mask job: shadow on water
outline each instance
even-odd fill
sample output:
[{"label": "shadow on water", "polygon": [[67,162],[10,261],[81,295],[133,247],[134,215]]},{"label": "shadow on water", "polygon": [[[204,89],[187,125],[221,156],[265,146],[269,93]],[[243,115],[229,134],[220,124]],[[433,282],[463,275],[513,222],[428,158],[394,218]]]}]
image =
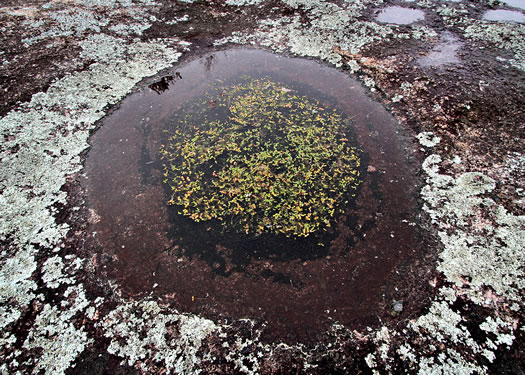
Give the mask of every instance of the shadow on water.
[{"label": "shadow on water", "polygon": [[[256,237],[234,232],[224,232],[214,223],[196,223],[190,219],[177,214],[175,209],[169,209],[170,222],[174,224],[170,236],[185,250],[178,255],[198,256],[206,261],[213,271],[224,276],[228,276],[235,272],[242,272],[247,273],[246,266],[255,258],[283,262],[297,259],[304,260],[319,258],[328,255],[328,248],[317,245],[317,236],[295,239],[283,235],[263,234]],[[218,245],[231,250],[229,256],[222,253]],[[229,268],[227,262],[232,263]]]},{"label": "shadow on water", "polygon": [[[211,54],[178,67],[171,72],[146,83],[145,88],[125,99],[117,110],[104,120],[101,127],[91,138],[91,150],[86,161],[86,178],[84,184],[92,217],[90,229],[96,241],[97,276],[117,281],[122,292],[133,297],[151,295],[181,311],[198,313],[216,320],[250,318],[266,323],[265,338],[271,341],[314,342],[336,321],[352,327],[377,324],[390,316],[393,299],[404,301],[405,311],[418,308],[423,297],[414,291],[414,286],[426,272],[424,260],[430,246],[420,224],[417,172],[411,165],[412,146],[400,133],[398,125],[383,107],[369,98],[360,84],[341,72],[309,60],[288,58],[258,50],[235,49]],[[335,107],[349,118],[351,137],[362,151],[362,181],[355,199],[348,201],[343,214],[337,215],[328,231],[300,239],[270,234],[250,236],[233,232],[211,222],[196,223],[166,205],[166,187],[161,183],[162,169],[159,151],[174,116],[214,87],[237,79],[242,76],[265,77],[318,101],[325,107]]]},{"label": "shadow on water", "polygon": [[[253,259],[286,262],[295,260],[304,261],[313,260],[327,256],[331,251],[330,245],[337,237],[337,232],[333,229],[313,234],[307,237],[292,237],[268,233],[257,235],[248,235],[232,230],[226,230],[218,221],[209,221],[197,223],[189,218],[178,213],[178,208],[170,206],[168,212],[169,221],[172,225],[168,235],[176,245],[168,250],[172,255],[198,257],[207,262],[212,271],[223,276],[228,276],[235,272],[250,273],[246,268]],[[350,201],[347,205],[347,214],[344,219],[347,225],[355,227],[355,223],[358,218],[353,213],[354,205],[350,196],[346,198]],[[343,246],[336,250],[340,252],[346,251],[354,244],[350,238]],[[372,224],[367,222],[367,226],[355,231],[357,236],[362,236]],[[221,251],[221,247],[229,250],[227,254]],[[366,154],[361,159],[366,162]],[[379,191],[375,190],[375,194],[380,195]]]},{"label": "shadow on water", "polygon": [[174,77],[170,75],[168,76],[162,77],[160,80],[149,85],[147,86],[151,89],[160,95],[164,92],[168,90],[169,90],[171,82],[172,83],[174,79]]}]

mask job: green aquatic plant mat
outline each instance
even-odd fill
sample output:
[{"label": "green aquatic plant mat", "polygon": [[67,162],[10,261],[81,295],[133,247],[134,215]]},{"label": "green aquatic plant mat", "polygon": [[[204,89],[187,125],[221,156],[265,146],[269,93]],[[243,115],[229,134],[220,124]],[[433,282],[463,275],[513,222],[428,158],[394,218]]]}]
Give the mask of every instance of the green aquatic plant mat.
[{"label": "green aquatic plant mat", "polygon": [[241,83],[216,89],[215,93],[193,107],[192,112],[180,118],[166,143],[160,150],[164,165],[164,183],[169,185],[171,194],[168,204],[179,206],[179,212],[198,222],[216,219],[237,230],[250,234],[272,233],[290,236],[307,236],[316,231],[329,227],[334,216],[354,193],[360,182],[360,163],[359,150],[350,143],[347,133],[350,121],[333,109],[323,108],[320,103],[268,79],[246,79]]}]

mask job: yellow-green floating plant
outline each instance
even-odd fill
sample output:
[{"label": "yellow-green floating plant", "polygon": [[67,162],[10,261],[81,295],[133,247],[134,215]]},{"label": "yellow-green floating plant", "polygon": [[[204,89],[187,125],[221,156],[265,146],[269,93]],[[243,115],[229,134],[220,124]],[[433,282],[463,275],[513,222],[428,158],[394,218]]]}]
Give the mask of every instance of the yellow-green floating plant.
[{"label": "yellow-green floating plant", "polygon": [[198,120],[189,114],[177,124],[177,128],[160,151],[164,163],[164,181],[172,189],[168,204],[178,206],[181,213],[196,221],[219,220],[249,234],[272,233],[290,236],[305,236],[330,226],[330,221],[349,195],[353,195],[360,182],[359,169],[360,164],[359,151],[351,145],[346,137],[347,120],[335,111],[321,107],[319,103],[267,79],[250,79],[243,83],[220,89],[211,99],[201,103],[202,115]]}]

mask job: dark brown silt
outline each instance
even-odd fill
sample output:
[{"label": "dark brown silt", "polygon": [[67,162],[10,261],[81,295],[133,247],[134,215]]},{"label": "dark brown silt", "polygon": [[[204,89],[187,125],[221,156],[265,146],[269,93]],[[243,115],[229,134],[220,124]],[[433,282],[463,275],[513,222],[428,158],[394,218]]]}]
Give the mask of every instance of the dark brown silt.
[{"label": "dark brown silt", "polygon": [[[105,119],[101,127],[91,138],[92,147],[87,159],[85,187],[88,195],[88,204],[98,218],[90,227],[95,234],[99,262],[98,277],[116,280],[123,294],[133,298],[148,296],[172,306],[180,312],[192,312],[220,321],[250,318],[266,324],[264,338],[269,341],[314,342],[336,321],[351,329],[378,324],[380,319],[391,318],[393,300],[403,300],[406,315],[415,297],[411,292],[414,276],[409,273],[417,268],[428,247],[424,240],[426,236],[419,224],[419,208],[416,199],[418,186],[409,162],[409,144],[404,141],[393,118],[382,106],[369,98],[360,84],[343,73],[308,60],[287,58],[259,50],[236,49],[212,54],[179,67],[123,101],[119,109]],[[363,180],[355,200],[348,203],[346,214],[335,218],[331,231],[299,240],[274,235],[248,236],[223,230],[212,223],[196,223],[177,213],[177,209],[166,205],[166,192],[161,180],[162,166],[158,153],[172,114],[214,86],[242,75],[269,78],[342,111],[351,119],[355,141],[363,153]]]}]

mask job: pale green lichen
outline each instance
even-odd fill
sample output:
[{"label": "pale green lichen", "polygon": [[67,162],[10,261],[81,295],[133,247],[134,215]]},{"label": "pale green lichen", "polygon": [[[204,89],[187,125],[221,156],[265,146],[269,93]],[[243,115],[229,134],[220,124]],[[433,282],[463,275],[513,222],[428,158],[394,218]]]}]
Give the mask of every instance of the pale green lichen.
[{"label": "pale green lichen", "polygon": [[511,64],[511,65],[524,71],[523,66],[523,62],[525,59],[525,25],[521,24],[503,23],[493,23],[486,21],[478,21],[465,28],[465,35],[475,41],[482,41],[491,43],[494,47],[506,50],[514,56],[514,58],[508,60]]},{"label": "pale green lichen", "polygon": [[[223,347],[228,350],[224,360],[233,363],[239,372],[247,374],[255,374],[259,373],[260,363],[262,359],[271,357],[272,349],[269,345],[263,345],[259,340],[263,329],[255,329],[253,321],[246,319],[241,319],[240,321],[249,326],[251,333],[250,337],[237,337],[232,345],[227,342],[223,342]],[[226,339],[227,337],[221,333],[221,335]],[[240,353],[245,353],[249,351],[248,355]],[[221,331],[225,329],[222,326]]]},{"label": "pale green lichen", "polygon": [[[525,260],[521,250],[521,245],[525,238],[525,218],[509,214],[505,209],[482,195],[494,189],[494,181],[480,173],[468,172],[456,178],[439,173],[441,158],[437,155],[430,155],[422,165],[428,176],[427,183],[421,193],[427,204],[426,209],[440,229],[439,234],[444,246],[438,268],[445,276],[448,281],[457,284],[452,287],[444,286],[439,291],[439,297],[431,305],[428,312],[409,324],[409,328],[415,331],[419,341],[417,345],[426,347],[425,354],[420,354],[406,343],[397,348],[397,352],[409,363],[411,368],[421,374],[457,373],[462,374],[486,373],[486,369],[471,359],[482,355],[491,362],[495,360],[495,351],[504,346],[512,346],[515,326],[499,318],[489,317],[480,325],[481,329],[496,335],[496,340],[488,338],[484,341],[476,341],[467,329],[465,317],[450,307],[460,295],[472,302],[493,308],[505,301],[520,301],[519,291],[523,289],[522,268]],[[390,358],[381,355],[383,344],[377,343],[376,352],[370,353],[366,359],[370,367],[375,369],[379,360],[388,369]],[[451,349],[439,351],[434,343],[463,347],[462,352]],[[489,215],[490,221],[481,220],[482,209],[485,217]]]},{"label": "pale green lichen", "polygon": [[377,372],[378,365],[381,364],[385,369],[390,370],[391,366],[390,352],[392,348],[392,339],[399,334],[394,330],[390,330],[386,327],[382,326],[376,331],[370,334],[371,338],[375,345],[375,351],[369,353],[365,358],[365,363],[372,369],[374,374]]},{"label": "pale green lichen", "polygon": [[35,291],[37,287],[35,281],[31,279],[32,274],[37,268],[37,264],[34,258],[34,250],[30,245],[23,249],[17,249],[15,255],[2,260],[0,272],[0,348],[4,348],[12,344],[14,337],[11,336],[8,327],[19,319],[23,310],[28,306],[35,296]]},{"label": "pale green lichen", "polygon": [[136,23],[134,24],[118,24],[110,26],[109,29],[110,30],[122,36],[137,35],[142,35],[144,31],[151,27],[151,24]]},{"label": "pale green lichen", "polygon": [[431,148],[437,145],[441,141],[440,137],[435,136],[432,132],[420,132],[416,137],[421,145]]},{"label": "pale green lichen", "polygon": [[260,4],[263,0],[226,0],[225,3],[226,4],[232,6],[243,6],[256,5]]},{"label": "pale green lichen", "polygon": [[[296,9],[300,8],[309,10],[308,15],[310,24],[307,28],[299,16],[289,17],[284,17],[278,20],[269,19],[260,21],[258,29],[255,33],[251,34],[236,33],[215,42],[216,46],[228,43],[251,44],[259,44],[280,51],[287,49],[296,55],[314,57],[327,61],[337,66],[342,66],[342,57],[332,49],[336,46],[355,55],[365,48],[389,39],[424,39],[434,37],[435,33],[432,29],[420,26],[415,26],[410,33],[396,33],[395,28],[369,21],[363,21],[359,18],[368,5],[378,2],[364,1],[358,1],[348,2],[338,5],[320,0],[285,0],[286,4]],[[357,66],[352,69],[357,72]]]},{"label": "pale green lichen", "polygon": [[[463,325],[464,321],[461,315],[451,309],[447,302],[442,301],[436,302],[431,305],[428,313],[420,317],[409,325],[423,340],[428,342],[428,348],[434,352],[435,356],[430,357],[413,352],[410,347],[404,346],[399,349],[399,353],[403,355],[410,362],[412,367],[417,364],[418,374],[433,374],[456,373],[464,374],[481,373],[485,373],[486,369],[483,367],[471,362],[469,355],[474,354],[483,354],[487,351],[472,338],[467,328]],[[466,349],[461,354],[452,349],[448,349],[445,353],[437,350],[430,342],[435,342],[445,345],[452,343],[456,345],[464,345]]]},{"label": "pale green lichen", "polygon": [[165,22],[166,24],[170,25],[174,25],[182,22],[186,22],[190,20],[189,14],[188,16],[187,14],[181,17],[177,17]]},{"label": "pale green lichen", "polygon": [[48,287],[53,289],[58,287],[63,284],[73,284],[75,281],[73,277],[65,275],[76,273],[82,266],[84,260],[70,256],[63,257],[68,264],[64,264],[62,256],[55,256],[48,259],[44,263],[42,267],[42,279],[46,285]]},{"label": "pale green lichen", "polygon": [[[510,301],[521,301],[520,292],[525,286],[522,276],[522,268],[525,261],[525,257],[521,248],[525,240],[525,217],[512,215],[489,198],[482,195],[495,189],[495,182],[481,173],[473,172],[464,173],[456,178],[439,173],[439,165],[441,158],[437,155],[430,155],[422,165],[428,176],[427,184],[422,191],[422,196],[428,202],[426,208],[436,225],[440,228],[439,235],[444,248],[440,255],[441,260],[437,269],[442,272],[448,281],[456,284],[456,289],[447,288],[442,293],[452,303],[455,299],[454,292],[474,303],[486,306],[493,306],[503,300]],[[484,343],[475,342],[464,325],[462,316],[450,308],[448,302],[436,301],[431,305],[429,313],[419,318],[410,326],[420,333],[433,337],[439,342],[450,342],[465,345],[475,354],[480,354],[492,361],[494,357],[493,351],[502,345],[510,345],[513,339],[512,328],[509,324],[499,321],[500,326],[506,330],[496,342],[488,341]],[[454,368],[460,373],[484,372],[484,369],[465,360],[464,354],[448,350],[447,356],[439,355],[437,359],[421,358],[420,367],[422,373],[432,373]],[[488,318],[482,329],[493,332],[498,330],[492,318]]]},{"label": "pale green lichen", "polygon": [[114,7],[118,6],[125,7],[129,7],[133,4],[132,0],[72,0],[75,2],[80,5],[83,5],[89,7]]},{"label": "pale green lichen", "polygon": [[482,374],[486,374],[487,372],[485,368],[477,365],[476,364],[464,359],[456,350],[449,348],[442,352],[441,352],[435,357],[423,357],[420,359],[419,366],[417,373],[419,375],[437,375],[448,374],[461,375]]},{"label": "pale green lichen", "polygon": [[[96,64],[90,70],[74,74],[51,86],[46,93],[34,95],[30,103],[0,119],[0,133],[6,139],[11,139],[4,143],[4,148],[19,147],[18,152],[6,154],[0,162],[0,186],[3,190],[0,196],[0,208],[4,214],[0,220],[0,238],[5,239],[7,235],[12,235],[17,243],[22,244],[34,242],[48,247],[57,243],[67,232],[67,225],[56,226],[53,216],[53,209],[48,209],[56,202],[65,203],[65,193],[60,191],[66,176],[78,171],[81,167],[79,155],[87,146],[88,129],[105,114],[104,109],[107,105],[115,103],[131,90],[138,80],[159,70],[177,60],[179,53],[167,49],[161,42],[153,44],[139,43],[128,46],[120,40],[113,38],[106,44],[100,43],[100,39],[96,40],[100,48],[90,55],[94,58],[102,58],[109,52],[102,52],[112,48],[116,56],[108,65]],[[56,132],[63,132],[69,136],[56,137]],[[87,54],[93,46],[88,41],[86,45]],[[17,165],[17,174],[12,174],[12,165]],[[126,52],[126,56],[119,56],[118,51]],[[75,128],[84,130],[75,132]]]},{"label": "pale green lichen", "polygon": [[463,326],[461,324],[463,320],[460,314],[452,310],[446,302],[440,301],[442,302],[433,302],[429,309],[428,313],[418,318],[411,326],[414,329],[418,331],[422,328],[430,335],[432,335],[439,342],[444,342],[445,340],[449,340],[455,343],[466,342],[472,345],[475,345],[470,336],[470,334],[467,329]]},{"label": "pale green lichen", "polygon": [[[525,256],[521,250],[521,245],[525,240],[525,217],[512,215],[502,207],[497,205],[491,198],[483,197],[484,194],[493,190],[495,186],[494,180],[478,172],[467,172],[456,178],[439,174],[437,168],[440,158],[434,154],[425,160],[424,167],[429,175],[429,184],[422,189],[422,196],[427,202],[426,208],[432,219],[441,228],[439,236],[445,248],[439,257],[443,260],[437,267],[449,280],[459,286],[470,286],[465,292],[476,303],[487,304],[483,295],[487,286],[500,295],[512,300],[519,300],[519,289],[525,287],[525,283],[521,277]],[[486,208],[490,208],[488,212],[484,212]],[[470,230],[473,226],[478,230]]]},{"label": "pale green lichen", "polygon": [[515,336],[511,333],[513,329],[511,324],[503,321],[500,317],[493,318],[489,316],[479,327],[479,328],[487,332],[493,333],[496,337],[496,341],[494,342],[487,338],[488,346],[492,349],[497,349],[497,346],[503,344],[509,346],[511,346],[515,338]]},{"label": "pale green lichen", "polygon": [[365,362],[368,366],[371,370],[372,369],[376,368],[377,364],[376,361],[375,356],[373,353],[369,353],[365,358]]},{"label": "pale green lichen", "polygon": [[[36,295],[36,285],[32,278],[37,266],[34,258],[37,251],[31,244],[44,248],[52,248],[58,245],[69,229],[67,224],[58,225],[55,221],[53,204],[65,202],[66,194],[59,189],[66,183],[66,177],[81,170],[80,153],[85,150],[90,131],[98,120],[104,116],[106,107],[122,99],[133,87],[141,79],[171,65],[181,55],[177,50],[169,47],[161,40],[150,43],[129,43],[121,39],[99,35],[90,37],[82,44],[84,56],[98,62],[85,71],[69,75],[50,86],[47,92],[34,95],[31,101],[0,119],[0,133],[6,141],[2,145],[2,158],[0,162],[0,209],[2,213],[0,220],[0,239],[11,242],[20,249],[13,257],[3,253],[0,296],[3,331],[1,338],[2,345],[7,345],[14,340],[9,331],[11,324],[17,321]],[[83,310],[87,302],[72,297],[76,292],[69,289],[60,305],[46,305],[37,317],[36,323],[32,326],[24,347],[42,353],[34,359],[35,372],[62,374],[90,341],[83,329],[77,329],[72,320],[75,315]],[[73,283],[73,278],[61,275],[64,270],[77,268],[79,264],[75,260],[66,263],[57,256],[44,262],[43,279],[49,288],[55,288],[64,283]],[[73,298],[77,305],[70,305],[68,301]],[[18,152],[12,153],[8,151],[16,146]]]},{"label": "pale green lichen", "polygon": [[[23,42],[30,45],[43,41],[51,41],[55,38],[74,37],[79,39],[86,34],[91,35],[101,33],[106,26],[111,31],[123,36],[140,35],[157,19],[146,12],[147,8],[156,5],[155,1],[145,0],[140,0],[134,3],[130,0],[91,0],[85,1],[71,0],[65,10],[61,2],[51,2],[44,4],[38,14],[38,18],[26,20],[23,25],[31,29],[33,35],[25,38]],[[125,18],[128,22],[124,23],[112,24],[112,17],[119,19]],[[99,12],[102,7],[105,12]]]},{"label": "pale green lichen", "polygon": [[[85,10],[63,10],[56,12],[50,13],[50,23],[51,27],[35,36],[23,39],[22,42],[31,45],[42,40],[59,37],[75,36],[79,36],[83,33],[88,32],[100,32],[102,27],[108,25],[109,21],[93,14],[95,13]],[[34,24],[30,22],[25,25],[38,29],[41,28],[41,19]]]},{"label": "pale green lichen", "polygon": [[497,338],[494,340],[489,337],[487,337],[485,344],[487,348],[483,350],[482,354],[492,363],[496,357],[494,351],[498,349],[499,346],[504,345],[510,347],[514,341],[515,337],[513,333],[513,329],[512,324],[505,322],[499,317],[493,318],[489,316],[479,327],[482,330],[491,334]]},{"label": "pale green lichen", "polygon": [[477,172],[468,172],[456,178],[438,173],[438,164],[442,159],[436,155],[432,155],[424,161],[423,167],[430,176],[429,181],[432,182],[422,189],[422,195],[427,203],[426,208],[434,222],[444,229],[454,224],[466,225],[469,220],[474,216],[478,207],[482,204],[489,204],[489,199],[478,196],[494,189],[496,183],[492,179]]},{"label": "pale green lichen", "polygon": [[460,22],[465,22],[464,19],[468,14],[468,12],[464,4],[456,4],[452,5],[443,5],[437,8],[436,11],[447,23],[452,24]]},{"label": "pale green lichen", "polygon": [[153,370],[158,362],[169,372],[179,374],[200,372],[198,367],[200,360],[196,355],[201,346],[203,340],[219,328],[212,321],[194,316],[188,315],[182,315],[175,312],[166,313],[155,301],[144,301],[136,303],[123,304],[106,316],[103,326],[106,337],[112,339],[107,352],[121,356],[131,366],[138,365],[145,371]]},{"label": "pale green lichen", "polygon": [[63,275],[62,272],[64,265],[62,261],[61,257],[56,256],[46,260],[43,265],[43,276],[42,278],[48,287],[53,288],[57,288],[61,283],[70,282],[73,280],[69,279],[62,279]]},{"label": "pale green lichen", "polygon": [[33,374],[43,373],[48,374],[64,374],[84,348],[94,340],[87,338],[87,334],[83,328],[77,329],[73,323],[73,319],[77,313],[84,310],[88,305],[82,286],[74,286],[66,291],[66,297],[70,297],[62,303],[62,307],[46,304],[37,317],[35,322],[31,329],[27,338],[24,343],[24,347],[28,349],[35,349],[40,350],[40,355],[30,358],[34,367]]},{"label": "pale green lichen", "polygon": [[416,362],[416,356],[414,352],[414,350],[411,346],[407,344],[403,344],[397,349],[397,353],[402,357],[400,358],[407,362],[413,364]]},{"label": "pale green lichen", "polygon": [[390,348],[391,334],[387,328],[386,327],[382,327],[376,334],[375,340],[377,347],[377,352],[382,361],[386,361],[388,358],[388,353]]}]

